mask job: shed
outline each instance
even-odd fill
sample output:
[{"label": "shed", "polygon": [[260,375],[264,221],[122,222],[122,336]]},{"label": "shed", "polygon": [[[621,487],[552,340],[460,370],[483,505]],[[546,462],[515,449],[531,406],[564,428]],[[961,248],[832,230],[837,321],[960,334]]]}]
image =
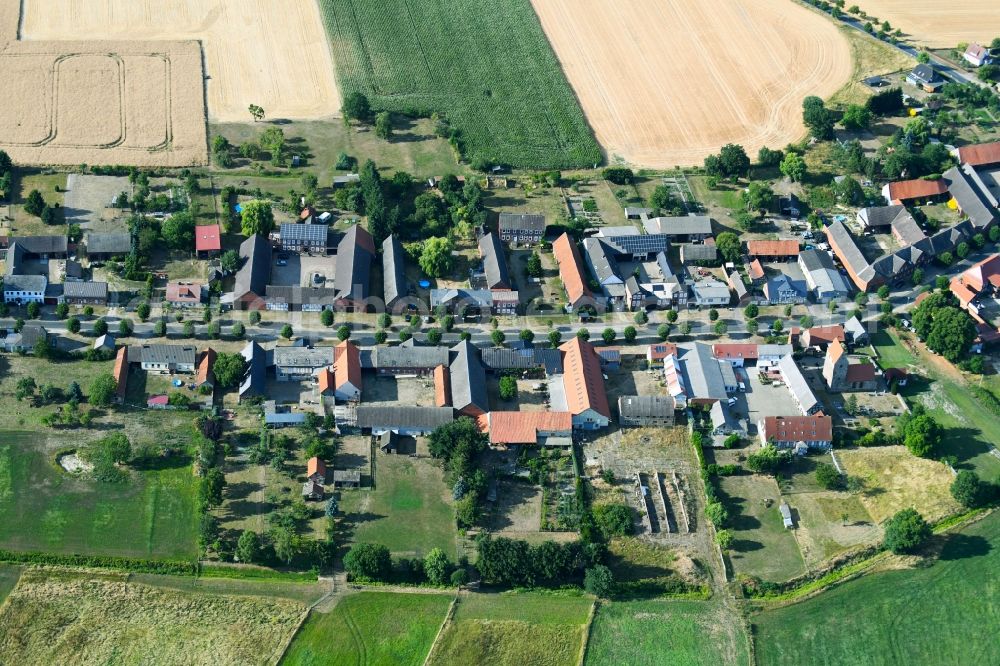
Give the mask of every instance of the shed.
[{"label": "shed", "polygon": [[334,487],[344,487],[355,488],[360,487],[361,475],[360,470],[335,470],[333,474]]},{"label": "shed", "polygon": [[779,510],[781,514],[784,526],[786,529],[790,529],[794,527],[790,507],[786,502],[782,501],[779,506]]}]

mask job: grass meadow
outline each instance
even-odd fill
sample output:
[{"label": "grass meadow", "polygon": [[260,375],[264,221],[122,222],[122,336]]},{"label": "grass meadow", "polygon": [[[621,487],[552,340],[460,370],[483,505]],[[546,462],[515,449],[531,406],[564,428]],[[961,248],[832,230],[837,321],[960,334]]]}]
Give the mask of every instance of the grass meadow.
[{"label": "grass meadow", "polygon": [[748,640],[741,627],[718,603],[706,601],[650,600],[602,603],[599,607],[592,627],[585,661],[585,665],[627,664],[634,666],[658,666],[664,664],[692,666],[743,666],[748,660]]},{"label": "grass meadow", "polygon": [[454,616],[445,629],[429,660],[431,666],[450,666],[460,664],[489,664],[493,666],[574,666],[579,661],[584,639],[584,627],[593,602],[590,598],[539,594],[477,594],[460,597]]},{"label": "grass meadow", "polygon": [[128,582],[123,574],[101,574],[45,569],[26,569],[0,610],[0,654],[5,664],[71,663],[76,664],[124,664],[153,663],[164,665],[212,664],[218,666],[242,666],[274,664],[307,608],[300,603],[287,600],[180,592]]},{"label": "grass meadow", "polygon": [[0,547],[13,550],[161,558],[190,558],[196,556],[195,481],[190,465],[131,473],[129,483],[105,484],[72,476],[60,469],[53,458],[38,443],[38,434],[26,432],[4,432],[0,438]]},{"label": "grass meadow", "polygon": [[940,558],[924,568],[878,572],[846,583],[802,602],[753,615],[757,663],[764,666],[815,664],[863,664],[869,666],[996,663],[996,636],[1000,629],[1000,581],[995,574],[1000,564],[1000,515],[994,514],[960,532],[934,537]]},{"label": "grass meadow", "polygon": [[330,613],[313,612],[297,634],[282,661],[282,666],[332,666],[342,664],[355,664],[362,666],[381,664],[391,664],[395,666],[420,665],[425,660],[453,597],[442,594],[398,594],[378,592],[364,592],[343,598]]},{"label": "grass meadow", "polygon": [[453,558],[456,552],[456,532],[453,513],[450,503],[450,491],[444,483],[441,469],[423,460],[400,456],[380,455],[376,462],[376,489],[345,490],[341,493],[340,510],[344,524],[351,533],[353,542],[375,542],[387,546],[394,555],[423,556],[435,547],[441,547]]},{"label": "grass meadow", "polygon": [[395,111],[442,112],[460,132],[468,157],[528,168],[563,168],[591,166],[602,161],[602,153],[554,53],[529,0],[510,0],[491,4],[488,13],[477,0],[447,0],[436,3],[388,3],[377,0],[321,0],[320,5],[330,39],[340,88],[345,95],[355,91],[367,94],[374,108]]}]

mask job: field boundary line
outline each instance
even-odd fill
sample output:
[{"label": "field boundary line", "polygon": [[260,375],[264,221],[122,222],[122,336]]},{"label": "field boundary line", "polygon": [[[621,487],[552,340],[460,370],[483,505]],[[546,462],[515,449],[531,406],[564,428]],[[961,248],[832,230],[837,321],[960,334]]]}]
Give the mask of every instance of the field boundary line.
[{"label": "field boundary line", "polygon": [[592,627],[600,602],[597,598],[592,605],[584,628],[580,653],[577,663],[578,666],[583,666],[585,662]]},{"label": "field boundary line", "polygon": [[276,659],[272,663],[276,666],[283,660],[291,645],[303,626],[305,622],[312,613],[311,609],[307,608],[300,619],[294,630],[290,635],[278,654]]},{"label": "field boundary line", "polygon": [[429,666],[432,657],[446,628],[451,622],[454,616],[455,610],[459,600],[459,595],[456,594],[452,601],[440,626],[433,642],[423,663],[423,666]]}]

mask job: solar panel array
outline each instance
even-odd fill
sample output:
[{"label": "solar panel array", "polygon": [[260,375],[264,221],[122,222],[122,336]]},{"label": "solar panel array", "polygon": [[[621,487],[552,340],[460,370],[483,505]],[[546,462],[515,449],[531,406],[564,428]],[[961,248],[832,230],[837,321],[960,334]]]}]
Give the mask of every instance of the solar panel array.
[{"label": "solar panel array", "polygon": [[638,255],[647,255],[667,251],[669,244],[669,236],[662,234],[647,234],[645,235],[635,235],[615,236],[603,238],[604,241],[610,243],[623,254]]}]

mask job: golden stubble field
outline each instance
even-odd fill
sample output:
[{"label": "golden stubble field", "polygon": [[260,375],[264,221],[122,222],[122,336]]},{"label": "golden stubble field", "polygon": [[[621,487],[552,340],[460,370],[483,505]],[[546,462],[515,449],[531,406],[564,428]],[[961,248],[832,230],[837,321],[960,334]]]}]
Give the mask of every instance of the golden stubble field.
[{"label": "golden stubble field", "polygon": [[847,4],[856,4],[867,13],[883,21],[888,20],[894,29],[898,28],[907,36],[919,43],[935,48],[951,48],[962,42],[987,44],[994,38],[1000,35],[1000,4],[993,0],[951,0],[946,2],[942,0],[859,0]]},{"label": "golden stubble field", "polygon": [[310,119],[328,117],[339,113],[340,103],[332,58],[316,0],[25,0],[21,34],[23,40],[61,40],[86,38],[100,40],[199,40],[204,49],[209,117],[218,122],[251,121],[247,109],[250,104],[261,105],[269,118]]},{"label": "golden stubble field", "polygon": [[741,143],[752,156],[764,144],[776,149],[804,136],[800,103],[808,94],[827,98],[846,83],[853,70],[848,43],[828,18],[786,0],[728,0],[719,4],[693,0],[632,0],[623,3],[604,0],[531,0],[539,18],[598,138],[612,161],[616,156],[636,165],[662,168],[700,163],[727,142]]}]

